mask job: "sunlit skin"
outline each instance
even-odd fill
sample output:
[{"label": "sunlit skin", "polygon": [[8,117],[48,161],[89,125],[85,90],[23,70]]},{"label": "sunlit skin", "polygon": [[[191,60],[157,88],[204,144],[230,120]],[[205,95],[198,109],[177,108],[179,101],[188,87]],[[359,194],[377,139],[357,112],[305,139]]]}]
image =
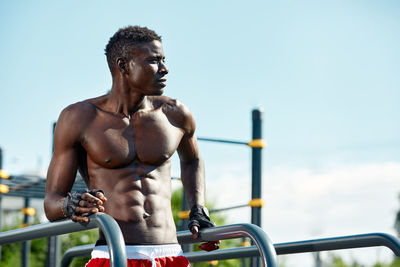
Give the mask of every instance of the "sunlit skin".
[{"label": "sunlit skin", "polygon": [[[181,174],[185,192],[190,205],[204,205],[204,167],[198,149],[195,133],[195,122],[189,110],[180,102],[162,95],[166,82],[167,69],[161,42],[154,41],[141,44],[135,51],[132,59],[118,58],[113,74],[113,83],[110,93],[99,97],[90,99],[70,105],[62,111],[57,123],[54,139],[54,152],[47,175],[46,196],[44,204],[47,218],[51,221],[65,218],[61,208],[66,195],[71,190],[78,168],[90,189],[102,189],[105,194],[99,193],[95,197],[85,192],[76,210],[79,214],[104,212],[112,216],[120,226],[126,242],[134,244],[162,244],[177,243],[176,232],[170,205],[171,193],[170,159],[176,150],[180,158]],[[78,222],[89,222],[89,217],[74,215],[72,219]],[[198,227],[192,227],[194,238],[198,237]],[[100,239],[105,239],[101,232]]]}]

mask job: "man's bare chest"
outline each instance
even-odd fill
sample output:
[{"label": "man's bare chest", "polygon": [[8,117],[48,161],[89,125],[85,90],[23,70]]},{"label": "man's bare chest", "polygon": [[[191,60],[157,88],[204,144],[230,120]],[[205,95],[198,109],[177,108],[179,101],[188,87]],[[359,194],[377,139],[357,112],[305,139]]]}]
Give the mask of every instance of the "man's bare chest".
[{"label": "man's bare chest", "polygon": [[100,166],[108,168],[115,168],[127,166],[134,161],[139,161],[146,164],[154,165],[158,165],[170,158],[177,148],[183,135],[183,131],[172,124],[165,114],[158,110],[134,116],[129,120],[112,117],[108,114],[99,114],[86,129],[83,140],[82,145],[86,151],[89,159]]}]

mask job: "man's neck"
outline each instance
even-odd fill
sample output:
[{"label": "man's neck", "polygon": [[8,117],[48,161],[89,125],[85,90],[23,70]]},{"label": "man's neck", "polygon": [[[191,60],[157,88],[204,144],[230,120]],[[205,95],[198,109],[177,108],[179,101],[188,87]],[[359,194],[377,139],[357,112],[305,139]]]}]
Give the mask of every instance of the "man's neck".
[{"label": "man's neck", "polygon": [[113,85],[109,94],[108,103],[109,108],[111,112],[122,115],[123,117],[127,117],[129,118],[136,112],[147,108],[149,104],[146,96],[135,91],[121,84],[117,84],[113,83]]}]

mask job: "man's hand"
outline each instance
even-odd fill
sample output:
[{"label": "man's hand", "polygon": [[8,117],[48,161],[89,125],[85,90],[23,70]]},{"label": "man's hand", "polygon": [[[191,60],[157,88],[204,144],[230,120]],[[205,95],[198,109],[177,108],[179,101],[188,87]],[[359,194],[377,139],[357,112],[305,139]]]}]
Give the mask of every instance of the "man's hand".
[{"label": "man's hand", "polygon": [[[194,205],[191,210],[190,213],[189,217],[190,219],[188,227],[193,235],[193,238],[196,239],[199,237],[199,229],[203,228],[214,227],[215,227],[215,224],[210,220],[209,216],[208,211],[205,207],[198,205]],[[219,248],[220,241],[209,241],[204,243],[203,243],[198,247],[201,249],[206,251],[210,251],[215,250]]]},{"label": "man's hand", "polygon": [[65,216],[72,219],[73,221],[86,223],[89,222],[88,216],[95,213],[100,212],[105,212],[104,204],[107,200],[102,190],[87,190],[83,192],[68,193],[68,194],[63,203],[62,210]]}]

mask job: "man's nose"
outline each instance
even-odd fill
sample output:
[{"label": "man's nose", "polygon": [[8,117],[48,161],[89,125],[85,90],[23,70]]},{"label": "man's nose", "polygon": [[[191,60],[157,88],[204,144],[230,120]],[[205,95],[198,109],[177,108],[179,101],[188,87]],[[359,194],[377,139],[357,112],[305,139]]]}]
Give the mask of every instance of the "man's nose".
[{"label": "man's nose", "polygon": [[165,75],[168,74],[169,71],[167,67],[164,62],[160,62],[159,69],[159,73],[161,73]]}]

